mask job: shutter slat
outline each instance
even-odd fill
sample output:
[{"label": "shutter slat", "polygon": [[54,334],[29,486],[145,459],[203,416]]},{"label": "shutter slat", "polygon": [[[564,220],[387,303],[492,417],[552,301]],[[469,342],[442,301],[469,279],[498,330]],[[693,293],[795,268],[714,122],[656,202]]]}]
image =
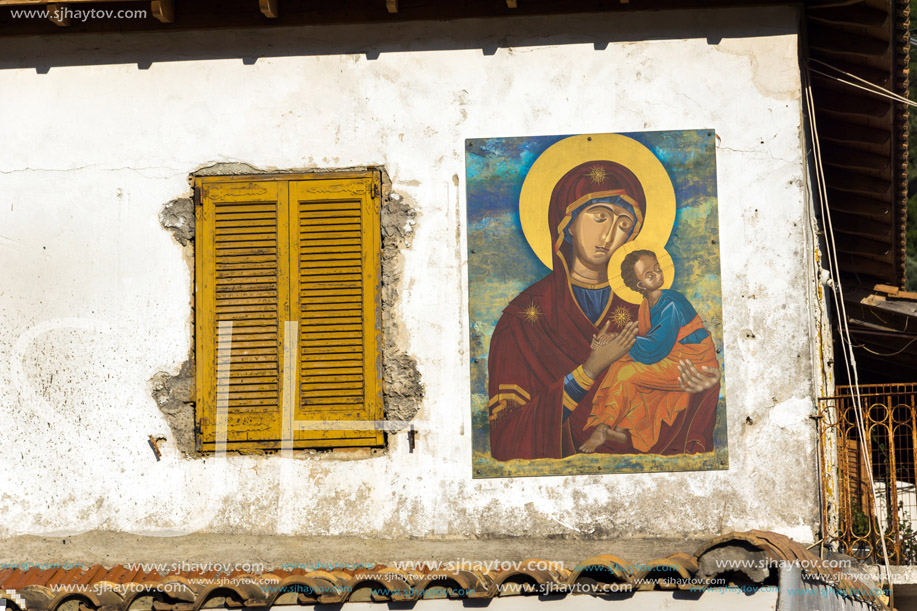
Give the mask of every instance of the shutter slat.
[{"label": "shutter slat", "polygon": [[263,234],[271,235],[276,237],[276,222],[274,218],[256,217],[251,218],[221,221],[217,221],[214,232],[216,236],[244,234],[258,235]]},{"label": "shutter slat", "polygon": [[317,379],[323,377],[334,377],[334,378],[362,380],[362,360],[357,367],[340,367],[328,368],[309,366],[305,368],[303,375],[308,377]]},{"label": "shutter slat", "polygon": [[[277,226],[273,217],[266,217],[257,213],[256,215],[247,215],[251,218],[220,219],[215,224],[216,226],[213,233],[218,236],[223,235],[232,235],[240,233],[264,234],[276,235]],[[244,215],[234,215],[237,216],[246,216]]]},{"label": "shutter slat", "polygon": [[308,342],[304,343],[301,351],[303,355],[320,355],[341,354],[342,349],[350,350],[349,354],[358,354],[358,348],[362,345],[362,341],[346,340],[339,340],[335,342]]},{"label": "shutter slat", "polygon": [[276,325],[276,318],[269,313],[261,312],[240,312],[233,315],[234,326],[249,324],[255,325],[256,324],[272,323]]},{"label": "shutter slat", "polygon": [[232,320],[238,318],[263,318],[271,316],[273,312],[270,305],[252,305],[240,304],[238,305],[232,305],[216,306],[216,311],[220,316],[220,320]]},{"label": "shutter slat", "polygon": [[254,357],[247,360],[243,360],[236,358],[232,360],[233,378],[237,375],[242,376],[276,376],[278,369],[278,362],[267,362],[262,359],[255,359]]},{"label": "shutter slat", "polygon": [[324,413],[325,407],[330,405],[341,406],[345,405],[352,409],[356,405],[361,405],[363,402],[363,395],[339,396],[327,396],[327,393],[321,395],[309,396],[306,402],[310,407],[317,407],[322,411],[318,413]]},{"label": "shutter slat", "polygon": [[325,200],[317,202],[300,201],[300,217],[317,212],[328,211],[339,211],[343,212],[350,211],[359,211],[361,207],[359,202],[347,201],[331,201]]},{"label": "shutter slat", "polygon": [[230,377],[229,386],[235,386],[247,384],[268,384],[272,383],[276,385],[278,379],[275,371],[255,370],[240,370]]},{"label": "shutter slat", "polygon": [[302,376],[302,388],[305,392],[307,396],[319,396],[309,393],[312,391],[327,389],[345,396],[348,392],[357,392],[362,396],[363,381],[362,376],[357,377],[351,376]]},{"label": "shutter slat", "polygon": [[353,274],[362,276],[360,267],[324,267],[322,268],[314,268],[306,270],[302,278],[303,281],[308,281],[311,277],[317,281],[329,275],[338,276]]},{"label": "shutter slat", "polygon": [[326,288],[314,287],[307,283],[302,283],[301,295],[318,298],[341,296],[355,299],[361,302],[363,292],[362,287],[354,287],[334,286]]},{"label": "shutter slat", "polygon": [[217,293],[232,293],[242,291],[255,291],[270,290],[277,291],[278,287],[275,276],[245,276],[247,277],[226,278],[218,279],[215,283]]},{"label": "shutter slat", "polygon": [[228,264],[222,261],[216,271],[216,277],[218,280],[223,279],[269,276],[276,280],[276,274],[275,267],[272,261],[251,264]]},{"label": "shutter slat", "polygon": [[352,323],[351,319],[355,318],[362,322],[362,311],[355,309],[343,308],[339,310],[307,310],[303,312],[303,318],[304,324],[312,324],[319,323],[324,319],[334,318],[335,319],[345,319],[345,322]]},{"label": "shutter slat", "polygon": [[352,230],[332,232],[308,233],[303,233],[299,236],[305,241],[308,241],[310,247],[315,242],[325,242],[327,247],[330,249],[336,248],[337,245],[343,243],[351,243],[361,239],[361,231],[358,229],[352,229]]},{"label": "shutter slat", "polygon": [[275,320],[240,319],[233,321],[233,332],[234,336],[238,334],[253,333],[267,333],[276,334],[278,328]]},{"label": "shutter slat", "polygon": [[330,384],[312,384],[304,385],[301,392],[304,397],[318,399],[323,398],[334,401],[344,401],[348,398],[355,398],[359,400],[362,396],[362,382],[344,383],[339,383],[335,382]]},{"label": "shutter slat", "polygon": [[354,237],[343,237],[324,239],[313,239],[309,240],[308,246],[301,249],[303,252],[320,249],[335,249],[341,247],[347,247],[351,246],[362,247],[362,242],[359,235]]},{"label": "shutter slat", "polygon": [[358,339],[363,337],[361,331],[340,331],[326,332],[310,331],[306,334],[309,339],[333,340],[338,339]]},{"label": "shutter slat", "polygon": [[259,213],[273,218],[277,218],[277,201],[264,202],[248,201],[227,201],[223,200],[216,204],[217,212],[218,213],[217,220],[224,218],[230,217],[235,214],[244,213]]},{"label": "shutter slat", "polygon": [[[336,222],[336,219],[331,219],[330,222],[311,223],[305,224],[301,231],[301,235],[308,237],[315,234],[322,235],[324,239],[328,239],[333,238],[336,233],[342,232],[355,235],[359,235],[361,231],[361,227],[359,223]],[[310,219],[304,219],[304,223],[310,221]],[[314,219],[317,221],[324,221],[324,219]]]},{"label": "shutter slat", "polygon": [[[216,254],[221,259],[221,263],[229,265],[246,265],[252,263],[266,263],[275,261],[277,257],[277,249],[272,247],[270,248],[247,248],[218,248]],[[222,264],[220,268],[225,269]]]},{"label": "shutter slat", "polygon": [[355,274],[348,274],[341,276],[337,276],[335,280],[323,278],[317,280],[303,281],[302,285],[304,289],[310,290],[327,289],[339,290],[346,289],[358,289],[363,285],[360,281],[360,276]]},{"label": "shutter slat", "polygon": [[325,319],[319,318],[311,320],[303,320],[303,326],[308,329],[314,329],[317,331],[361,331],[363,328],[363,322],[362,317],[355,320],[351,318],[333,318]]},{"label": "shutter slat", "polygon": [[243,368],[248,365],[252,368],[267,371],[277,371],[279,367],[279,361],[273,354],[253,351],[237,351],[233,350],[232,355],[228,358],[217,358],[215,362],[218,364],[231,364],[231,375],[235,375],[236,367]]},{"label": "shutter slat", "polygon": [[303,312],[303,324],[310,325],[349,324],[362,324],[362,311],[352,308],[347,308],[335,310],[312,310],[311,308]]},{"label": "shutter slat", "polygon": [[301,255],[301,261],[306,267],[319,266],[345,266],[350,265],[359,267],[362,263],[361,257],[351,252],[323,252],[321,253],[305,253]]},{"label": "shutter slat", "polygon": [[262,212],[230,212],[224,209],[214,223],[214,227],[258,227],[269,224],[276,227],[276,218],[272,211]]},{"label": "shutter slat", "polygon": [[[272,408],[277,409],[277,399],[272,397],[262,398],[236,398],[235,396],[231,396],[227,401],[227,405],[230,409],[240,407],[260,406],[262,410],[265,408]],[[229,430],[233,430],[231,426]]]},{"label": "shutter slat", "polygon": [[243,279],[243,283],[234,283],[230,282],[220,283],[216,283],[216,293],[219,295],[237,295],[241,293],[253,292],[266,293],[271,292],[276,294],[278,287],[274,278],[267,278],[261,283],[254,281],[251,277]]},{"label": "shutter slat", "polygon": [[260,290],[242,290],[241,287],[246,285],[238,285],[233,288],[238,290],[224,290],[216,292],[218,303],[225,304],[229,302],[243,302],[243,300],[261,300],[270,303],[276,303],[277,289],[268,287]]},{"label": "shutter slat", "polygon": [[238,247],[248,242],[263,242],[272,245],[276,245],[276,241],[275,228],[266,228],[261,232],[256,232],[239,228],[239,231],[244,231],[244,233],[230,232],[223,232],[215,234],[215,241],[218,248],[234,247]]},{"label": "shutter slat", "polygon": [[361,338],[345,337],[333,339],[329,341],[325,341],[326,338],[320,341],[316,338],[306,337],[300,342],[304,349],[308,349],[326,347],[339,347],[335,351],[345,350],[350,351],[357,351],[361,343]]},{"label": "shutter slat", "polygon": [[306,220],[317,221],[321,219],[349,219],[356,223],[361,222],[361,216],[359,208],[351,207],[347,208],[341,208],[337,210],[326,210],[322,209],[305,211],[301,212],[300,218]]},{"label": "shutter slat", "polygon": [[[345,309],[351,309],[362,312],[361,295],[343,294],[339,295],[329,294],[324,291],[300,291],[300,298],[304,313],[308,311],[317,311],[321,310],[338,311]],[[352,289],[343,289],[339,292],[344,293]]]},{"label": "shutter slat", "polygon": [[[233,346],[231,351],[232,356],[228,358],[217,358],[217,363],[239,360],[257,360],[263,362],[277,362],[276,356],[277,352],[276,347],[272,348],[246,348]],[[274,357],[272,358],[264,358],[266,357]]]},{"label": "shutter slat", "polygon": [[232,377],[227,384],[220,384],[218,380],[217,388],[231,388],[246,392],[277,390],[278,380],[275,376],[268,376],[262,375],[260,376],[248,376]]},{"label": "shutter slat", "polygon": [[[357,401],[349,404],[340,402],[323,401],[319,404],[321,417],[312,419],[328,419],[333,418],[339,420],[362,420],[362,398],[357,398]],[[308,402],[311,404],[317,404],[315,400]]]},{"label": "shutter slat", "polygon": [[318,354],[302,354],[304,365],[310,368],[316,367],[321,368],[350,367],[355,367],[362,366],[363,361],[361,353],[347,352],[339,352],[334,353]]},{"label": "shutter slat", "polygon": [[239,353],[254,354],[256,350],[268,348],[272,349],[276,354],[276,336],[266,341],[260,340],[252,340],[242,341],[233,336],[233,339],[231,343],[231,350],[234,352],[238,351]]},{"label": "shutter slat", "polygon": [[[361,245],[358,243],[353,244],[351,240],[325,240],[322,242],[329,242],[329,244],[318,246],[302,247],[301,252],[304,258],[307,254],[311,256],[318,255],[324,255],[328,254],[329,249],[332,248],[340,254],[347,253],[361,253]],[[359,256],[353,257],[359,260]]]},{"label": "shutter slat", "polygon": [[[261,333],[234,333],[232,336],[232,341],[236,342],[259,341],[276,340],[276,329]],[[247,328],[246,331],[250,331]]]},{"label": "shutter slat", "polygon": [[233,256],[243,254],[247,251],[251,251],[252,254],[269,254],[276,253],[277,244],[275,240],[266,238],[260,239],[259,237],[249,234],[242,236],[225,236],[225,239],[219,239],[215,241],[218,256],[222,254]]}]

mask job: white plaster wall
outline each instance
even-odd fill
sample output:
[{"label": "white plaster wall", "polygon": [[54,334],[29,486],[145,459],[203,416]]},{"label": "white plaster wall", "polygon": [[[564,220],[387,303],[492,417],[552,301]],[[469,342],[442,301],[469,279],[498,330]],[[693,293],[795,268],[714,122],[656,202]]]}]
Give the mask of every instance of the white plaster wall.
[{"label": "white plaster wall", "polygon": [[[165,536],[194,531],[385,536],[562,535],[708,535],[731,529],[770,528],[809,541],[816,515],[813,402],[805,231],[804,169],[794,11],[768,10],[600,15],[402,25],[4,41],[0,77],[0,404],[0,516],[0,536],[108,529]],[[472,480],[464,231],[464,138],[697,128],[716,128],[728,396],[730,469],[716,472]],[[189,350],[190,276],[180,248],[157,221],[162,204],[190,193],[186,176],[194,169],[220,160],[246,162],[264,169],[385,165],[397,191],[419,210],[415,236],[406,257],[402,314],[427,393],[417,420],[418,450],[409,454],[405,435],[395,435],[385,456],[346,462],[318,456],[182,459],[170,439],[157,463],[147,437],[172,435],[150,394],[149,379],[158,370],[176,371]],[[265,51],[254,63],[243,62],[235,47]],[[381,49],[376,59],[347,50]]]}]

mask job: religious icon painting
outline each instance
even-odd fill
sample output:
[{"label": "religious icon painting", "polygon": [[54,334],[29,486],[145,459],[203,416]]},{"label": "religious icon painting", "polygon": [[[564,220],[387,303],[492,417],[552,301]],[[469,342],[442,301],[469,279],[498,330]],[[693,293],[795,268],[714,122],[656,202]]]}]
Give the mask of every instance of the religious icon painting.
[{"label": "religious icon painting", "polygon": [[714,130],[686,130],[616,134],[472,139],[466,141],[467,212],[473,443],[473,474],[475,478],[727,469],[728,465]]}]

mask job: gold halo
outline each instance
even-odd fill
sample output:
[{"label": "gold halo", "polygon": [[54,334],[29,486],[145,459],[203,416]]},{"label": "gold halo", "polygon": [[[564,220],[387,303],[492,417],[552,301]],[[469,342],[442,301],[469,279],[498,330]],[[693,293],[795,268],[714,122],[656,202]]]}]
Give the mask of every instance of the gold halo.
[{"label": "gold halo", "polygon": [[662,164],[647,147],[633,139],[619,134],[594,134],[568,137],[547,148],[535,161],[526,176],[520,193],[519,216],[524,236],[534,253],[548,269],[553,269],[552,244],[554,237],[549,226],[548,213],[551,195],[556,184],[569,170],[585,162],[601,160],[616,162],[632,171],[643,188],[647,206],[644,222],[636,240],[659,247],[666,244],[674,226],[676,207],[675,195],[671,180]]},{"label": "gold halo", "polygon": [[627,254],[636,250],[649,250],[655,253],[664,275],[663,289],[669,289],[673,284],[675,269],[674,262],[664,246],[649,244],[639,239],[624,244],[614,253],[609,261],[608,272],[609,284],[614,294],[630,303],[637,304],[643,302],[643,295],[626,286],[621,275],[621,265]]}]

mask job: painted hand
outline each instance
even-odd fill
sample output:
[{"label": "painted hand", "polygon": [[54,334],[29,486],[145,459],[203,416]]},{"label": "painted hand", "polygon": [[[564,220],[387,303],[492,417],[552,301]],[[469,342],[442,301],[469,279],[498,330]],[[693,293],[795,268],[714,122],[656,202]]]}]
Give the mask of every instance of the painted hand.
[{"label": "painted hand", "polygon": [[637,323],[629,323],[618,334],[608,334],[607,330],[610,323],[606,322],[595,339],[592,352],[583,367],[585,373],[593,379],[614,362],[626,355],[635,342],[637,327]]},{"label": "painted hand", "polygon": [[608,333],[607,330],[611,321],[607,321],[601,330],[596,334],[592,336],[591,347],[594,351],[599,346],[606,345],[616,337],[617,333]]},{"label": "painted hand", "polygon": [[720,382],[721,378],[721,372],[719,367],[714,367],[704,366],[700,369],[694,366],[691,360],[680,360],[678,366],[680,373],[678,380],[679,384],[683,390],[692,393],[697,393],[710,389]]}]

